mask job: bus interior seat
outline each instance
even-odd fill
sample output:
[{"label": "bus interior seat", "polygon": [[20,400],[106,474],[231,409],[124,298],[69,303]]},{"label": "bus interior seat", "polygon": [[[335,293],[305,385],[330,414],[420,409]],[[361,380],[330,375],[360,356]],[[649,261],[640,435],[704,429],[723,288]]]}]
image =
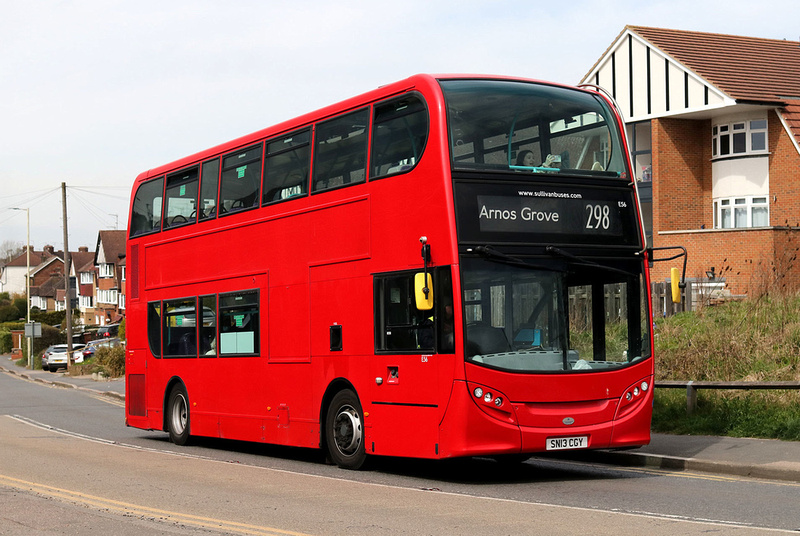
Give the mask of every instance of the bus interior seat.
[{"label": "bus interior seat", "polygon": [[474,355],[480,355],[507,352],[513,350],[502,328],[493,327],[485,323],[467,324],[467,338],[470,344],[469,354]]}]

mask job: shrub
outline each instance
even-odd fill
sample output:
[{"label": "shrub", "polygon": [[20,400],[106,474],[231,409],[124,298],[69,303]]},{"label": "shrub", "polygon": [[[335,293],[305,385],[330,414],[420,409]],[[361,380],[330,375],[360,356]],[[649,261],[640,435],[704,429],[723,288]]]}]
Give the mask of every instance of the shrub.
[{"label": "shrub", "polygon": [[114,348],[102,347],[97,349],[94,358],[94,366],[91,372],[101,372],[109,377],[120,377],[124,375],[125,369],[125,348],[120,346]]},{"label": "shrub", "polygon": [[12,346],[13,342],[11,332],[4,330],[0,330],[0,354],[7,354],[12,352]]}]

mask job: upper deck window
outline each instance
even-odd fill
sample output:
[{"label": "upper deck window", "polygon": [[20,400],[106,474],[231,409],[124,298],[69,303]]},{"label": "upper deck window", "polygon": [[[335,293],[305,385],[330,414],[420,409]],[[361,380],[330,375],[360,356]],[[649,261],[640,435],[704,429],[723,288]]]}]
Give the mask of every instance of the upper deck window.
[{"label": "upper deck window", "polygon": [[135,195],[130,223],[130,237],[134,237],[138,235],[160,230],[161,224],[161,213],[163,198],[163,185],[164,179],[163,177],[146,182],[140,185]]},{"label": "upper deck window", "polygon": [[308,192],[310,161],[310,130],[306,130],[288,135],[267,143],[264,177],[262,205],[280,201],[294,197],[305,196]]},{"label": "upper deck window", "polygon": [[242,210],[258,206],[261,177],[262,144],[258,144],[239,151],[223,158],[221,181],[219,211],[223,214]]},{"label": "upper deck window", "polygon": [[522,173],[554,173],[593,176],[619,176],[626,173],[625,158],[614,115],[603,100],[590,93],[569,88],[513,81],[477,80],[449,80],[440,82],[447,102],[453,169],[501,170]]},{"label": "upper deck window", "polygon": [[320,124],[316,128],[314,166],[312,188],[314,192],[335,188],[365,181],[366,175],[367,135],[369,120],[369,109],[365,108],[356,112],[345,115]]},{"label": "upper deck window", "polygon": [[205,162],[202,167],[201,187],[199,201],[199,220],[212,218],[216,215],[217,195],[219,180],[219,174],[220,164],[219,157],[215,159]]},{"label": "upper deck window", "polygon": [[198,169],[194,168],[176,173],[167,177],[164,227],[183,225],[196,220],[197,213],[198,175]]},{"label": "upper deck window", "polygon": [[375,106],[373,126],[373,133],[370,177],[375,178],[405,172],[416,166],[424,150],[428,135],[428,114],[424,102],[417,95],[410,95],[384,103]]}]

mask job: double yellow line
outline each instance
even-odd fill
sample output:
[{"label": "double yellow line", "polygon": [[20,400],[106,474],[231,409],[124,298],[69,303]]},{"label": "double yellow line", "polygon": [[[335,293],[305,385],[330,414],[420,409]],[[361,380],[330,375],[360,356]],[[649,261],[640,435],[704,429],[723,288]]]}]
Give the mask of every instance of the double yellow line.
[{"label": "double yellow line", "polygon": [[143,506],[90,495],[83,493],[18,479],[0,474],[0,484],[12,488],[34,492],[42,495],[61,499],[67,502],[81,506],[88,506],[125,515],[130,515],[148,518],[158,522],[177,523],[217,531],[259,536],[309,536],[308,534],[206,517],[187,514]]}]

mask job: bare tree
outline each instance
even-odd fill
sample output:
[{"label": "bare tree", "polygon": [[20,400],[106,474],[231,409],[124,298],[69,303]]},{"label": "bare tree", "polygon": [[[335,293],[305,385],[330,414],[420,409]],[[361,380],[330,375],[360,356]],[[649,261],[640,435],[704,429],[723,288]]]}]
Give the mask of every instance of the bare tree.
[{"label": "bare tree", "polygon": [[5,240],[0,245],[0,266],[3,266],[24,252],[24,245],[21,241]]}]

